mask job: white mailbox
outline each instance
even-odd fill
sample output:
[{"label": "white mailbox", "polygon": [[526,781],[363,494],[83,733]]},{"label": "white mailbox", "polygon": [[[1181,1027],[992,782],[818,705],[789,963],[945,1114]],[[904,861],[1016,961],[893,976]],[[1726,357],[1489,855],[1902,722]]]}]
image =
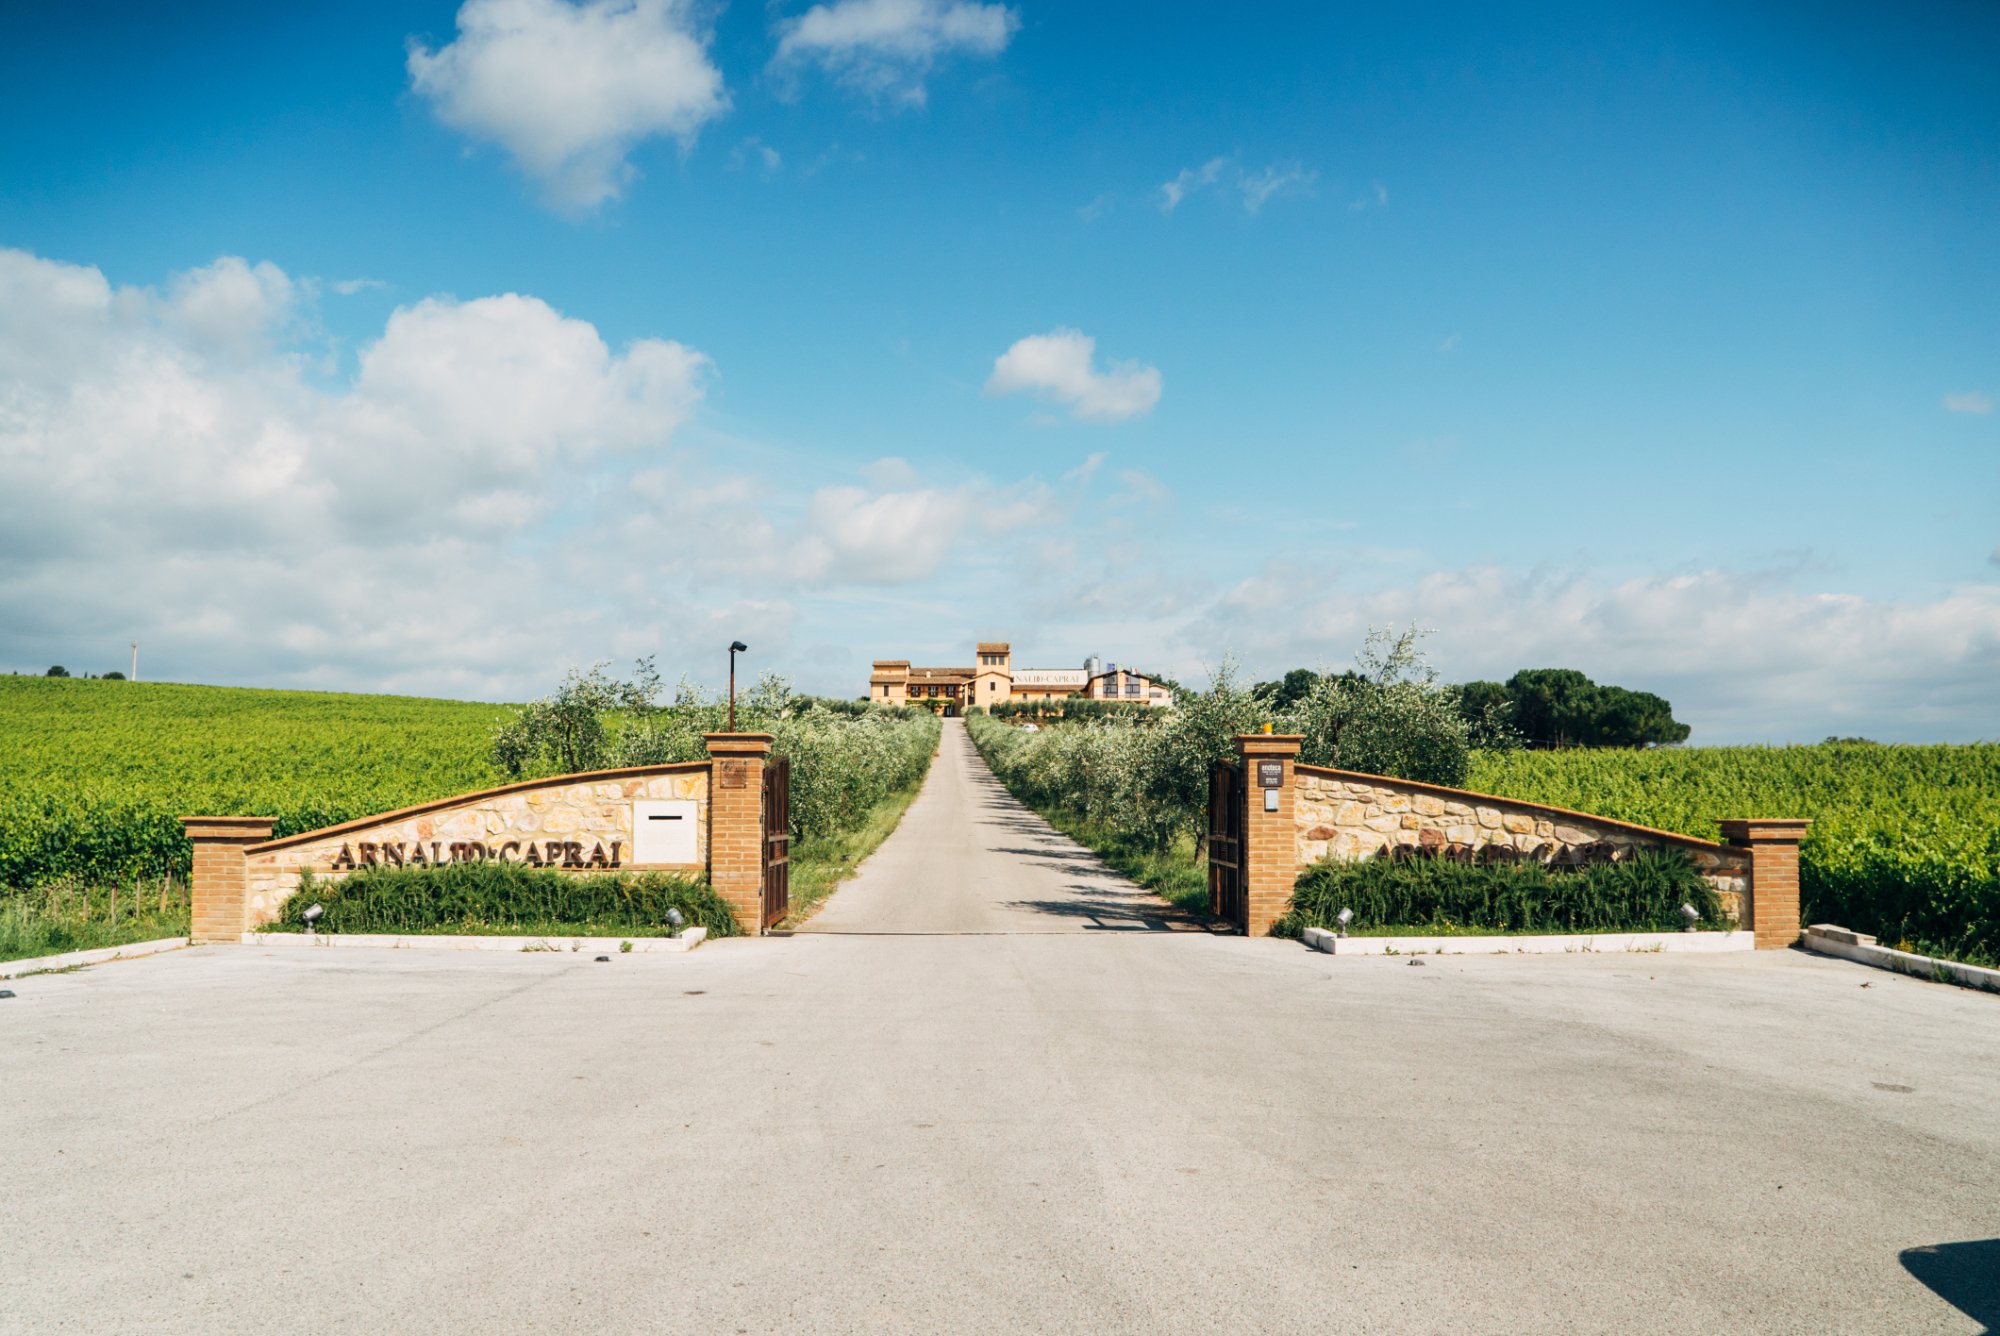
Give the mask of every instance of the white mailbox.
[{"label": "white mailbox", "polygon": [[634,802],[632,815],[633,837],[632,862],[642,865],[663,864],[698,864],[702,861],[697,833],[697,801],[684,800],[644,800]]}]

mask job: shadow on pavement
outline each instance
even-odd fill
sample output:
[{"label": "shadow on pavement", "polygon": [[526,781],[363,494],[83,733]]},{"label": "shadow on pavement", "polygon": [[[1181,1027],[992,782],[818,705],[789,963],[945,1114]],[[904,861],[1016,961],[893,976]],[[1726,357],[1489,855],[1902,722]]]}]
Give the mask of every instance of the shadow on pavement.
[{"label": "shadow on pavement", "polygon": [[1986,1327],[1989,1334],[2000,1330],[2000,1239],[1985,1239],[1911,1248],[1902,1252],[1898,1258],[1910,1274],[1946,1301]]}]

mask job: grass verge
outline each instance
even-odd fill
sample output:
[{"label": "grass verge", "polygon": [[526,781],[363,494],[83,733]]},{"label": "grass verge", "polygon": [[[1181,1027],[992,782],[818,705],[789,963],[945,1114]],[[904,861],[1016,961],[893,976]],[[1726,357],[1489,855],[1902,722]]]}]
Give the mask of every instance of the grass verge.
[{"label": "grass verge", "polygon": [[794,845],[790,875],[790,911],[778,926],[780,931],[794,929],[809,919],[840,884],[854,875],[860,864],[875,851],[899,823],[921,788],[922,778],[915,783],[893,793],[873,807],[859,825],[844,831],[800,840]]},{"label": "grass verge", "polygon": [[122,893],[114,915],[108,889],[99,889],[87,895],[57,887],[12,893],[0,891],[0,963],[187,935],[190,916],[185,902],[169,902],[164,910],[152,903],[150,894],[135,898],[129,891]]}]

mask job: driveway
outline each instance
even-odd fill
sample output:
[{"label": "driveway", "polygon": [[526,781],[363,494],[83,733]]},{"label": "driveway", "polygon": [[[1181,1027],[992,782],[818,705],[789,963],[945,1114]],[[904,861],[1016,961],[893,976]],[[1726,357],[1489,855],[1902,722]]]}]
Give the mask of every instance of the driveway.
[{"label": "driveway", "polygon": [[1205,930],[1203,925],[1103,865],[1091,852],[1056,832],[1006,791],[972,747],[962,719],[945,720],[939,754],[918,796],[895,832],[800,931],[820,933],[869,934],[1099,933],[1109,931]]},{"label": "driveway", "polygon": [[[0,1332],[172,1332],[1976,1332],[2000,1320],[2000,1000],[1796,953],[1403,959],[1317,956],[1287,942],[1115,928],[1120,916],[1024,910],[1013,876],[1072,885],[1066,867],[1000,876],[977,897],[949,880],[879,890],[873,930],[711,943],[683,957],[206,948],[14,982],[0,1009]],[[978,807],[991,854],[1034,864],[1050,846]],[[1005,922],[1065,929],[952,936],[879,925]],[[905,902],[956,896],[948,912]]]}]

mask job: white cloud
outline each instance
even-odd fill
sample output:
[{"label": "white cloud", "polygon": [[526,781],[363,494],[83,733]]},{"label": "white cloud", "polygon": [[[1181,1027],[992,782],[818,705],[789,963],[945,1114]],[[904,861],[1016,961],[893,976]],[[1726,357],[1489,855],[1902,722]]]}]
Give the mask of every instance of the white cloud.
[{"label": "white cloud", "polygon": [[552,204],[567,211],[588,210],[616,197],[636,172],[625,157],[640,141],[668,135],[690,145],[701,127],[727,110],[729,103],[720,72],[708,57],[709,34],[698,25],[693,0],[466,0],[457,17],[458,37],[435,52],[413,42],[407,60],[412,89],[430,99],[441,121],[475,138],[497,143],[540,183]]},{"label": "white cloud", "polygon": [[2000,714],[2000,584],[1966,585],[1930,602],[1895,602],[1793,587],[1785,578],[1720,569],[1606,582],[1584,574],[1511,571],[1496,567],[1434,572],[1402,587],[1349,590],[1320,570],[1274,563],[1224,592],[1180,632],[1183,643],[1213,656],[1230,647],[1262,674],[1300,665],[1345,665],[1371,624],[1439,627],[1428,648],[1448,679],[1503,678],[1524,667],[1576,667],[1598,679],[1666,695],[1700,742],[1814,740],[1831,733],[1860,733],[1889,740],[1990,738]]},{"label": "white cloud", "polygon": [[365,291],[378,290],[386,290],[389,285],[383,280],[368,278],[353,278],[333,281],[330,285],[335,293],[342,296],[353,296]]},{"label": "white cloud", "polygon": [[832,0],[778,25],[779,42],[770,68],[782,78],[806,64],[816,65],[843,84],[875,100],[921,106],[926,98],[925,79],[938,61],[953,54],[989,58],[999,56],[1021,24],[1017,12],[1003,4],[975,3],[971,0]]},{"label": "white cloud", "polygon": [[1385,207],[1389,201],[1389,195],[1385,185],[1376,181],[1367,192],[1349,203],[1349,212],[1359,212],[1378,207]]},{"label": "white cloud", "polygon": [[990,395],[1027,392],[1067,406],[1073,419],[1116,422],[1149,412],[1162,396],[1162,377],[1158,369],[1127,360],[1100,371],[1094,367],[1096,340],[1073,329],[1059,328],[1048,333],[1021,338],[997,359],[985,390]]},{"label": "white cloud", "polygon": [[1461,334],[1453,333],[1439,342],[1437,350],[1441,353],[1449,353],[1455,350],[1460,343],[1462,338]]},{"label": "white cloud", "polygon": [[[175,278],[161,291],[112,287],[97,270],[0,250],[0,625],[31,634],[137,636],[155,648],[154,661],[267,680],[488,692],[522,690],[575,652],[556,649],[563,637],[599,638],[607,612],[597,592],[629,570],[650,574],[642,615],[658,619],[683,605],[695,564],[663,579],[658,565],[724,538],[695,526],[620,557],[596,527],[628,468],[670,457],[671,440],[702,397],[707,360],[680,344],[648,338],[614,351],[586,324],[525,296],[426,301],[394,312],[345,387],[325,390],[305,377],[306,359],[280,338],[295,285],[274,267],[227,258]],[[724,531],[735,515],[701,516]]]},{"label": "white cloud", "polygon": [[730,153],[730,162],[733,167],[740,169],[754,161],[767,177],[775,174],[782,168],[782,156],[778,150],[763,142],[760,137],[752,135],[740,141]]},{"label": "white cloud", "polygon": [[1196,167],[1185,168],[1158,188],[1160,209],[1171,214],[1190,196],[1215,187],[1232,188],[1240,194],[1245,212],[1254,216],[1272,199],[1290,196],[1311,196],[1319,178],[1319,173],[1297,163],[1273,164],[1254,170],[1245,169],[1234,156],[1217,156]]},{"label": "white cloud", "polygon": [[1082,463],[1062,475],[1064,480],[1087,485],[1109,457],[1106,452],[1098,451],[1089,454]]},{"label": "white cloud", "polygon": [[1215,157],[1198,168],[1184,168],[1172,179],[1162,184],[1160,189],[1162,211],[1172,213],[1188,195],[1215,183],[1231,161],[1226,157]]},{"label": "white cloud", "polygon": [[1296,163],[1284,167],[1268,166],[1254,173],[1245,173],[1237,184],[1243,196],[1245,211],[1254,215],[1270,200],[1277,197],[1312,194],[1318,178],[1318,172],[1305,169]]},{"label": "white cloud", "polygon": [[1964,393],[1947,394],[1943,400],[1943,407],[1950,412],[1974,415],[1990,415],[1994,408],[1993,400],[1985,394],[1977,391],[1969,391]]}]

